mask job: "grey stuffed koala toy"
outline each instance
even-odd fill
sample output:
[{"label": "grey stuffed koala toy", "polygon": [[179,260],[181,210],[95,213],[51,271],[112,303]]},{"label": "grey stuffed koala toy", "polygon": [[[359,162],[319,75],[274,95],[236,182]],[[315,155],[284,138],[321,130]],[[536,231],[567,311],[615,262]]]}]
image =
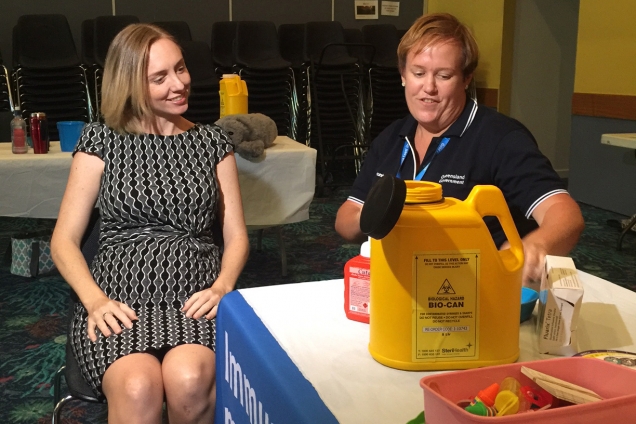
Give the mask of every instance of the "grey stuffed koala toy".
[{"label": "grey stuffed koala toy", "polygon": [[273,143],[278,134],[276,123],[271,118],[259,113],[253,113],[249,114],[242,114],[226,115],[214,123],[225,130],[230,137],[237,153],[246,158],[255,158],[261,156],[266,148],[270,147]]}]

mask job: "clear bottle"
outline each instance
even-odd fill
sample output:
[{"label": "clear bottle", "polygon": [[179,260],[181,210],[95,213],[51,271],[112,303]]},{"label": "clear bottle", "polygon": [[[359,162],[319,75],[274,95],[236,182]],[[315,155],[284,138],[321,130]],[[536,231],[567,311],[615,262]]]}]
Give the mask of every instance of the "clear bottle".
[{"label": "clear bottle", "polygon": [[10,123],[12,144],[12,152],[15,154],[23,154],[28,152],[28,147],[26,137],[26,122],[22,117],[20,108],[16,107],[14,110],[14,117]]}]

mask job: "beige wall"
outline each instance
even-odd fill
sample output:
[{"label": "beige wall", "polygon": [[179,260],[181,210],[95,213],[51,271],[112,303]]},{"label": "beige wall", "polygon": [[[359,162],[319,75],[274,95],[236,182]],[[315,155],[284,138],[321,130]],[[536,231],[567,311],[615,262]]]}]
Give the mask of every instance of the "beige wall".
[{"label": "beige wall", "polygon": [[560,175],[568,176],[571,115],[571,103],[574,73],[574,59],[576,44],[578,1],[572,0],[557,2],[550,0],[428,0],[428,12],[450,12],[472,29],[480,48],[481,58],[476,73],[477,88],[496,90],[498,110],[517,119],[527,126],[534,135],[542,152],[549,158]]},{"label": "beige wall", "polygon": [[480,62],[475,77],[478,87],[499,89],[501,78],[502,56],[502,43],[504,28],[504,0],[490,0],[486,1],[472,0],[427,0],[428,13],[447,12],[453,14],[462,22],[468,26],[477,40],[480,50]]},{"label": "beige wall", "polygon": [[605,2],[594,0],[580,0],[579,23],[574,91],[578,93],[612,94],[636,96],[636,25],[633,20],[636,15],[636,2],[632,0],[611,0],[611,7]]}]

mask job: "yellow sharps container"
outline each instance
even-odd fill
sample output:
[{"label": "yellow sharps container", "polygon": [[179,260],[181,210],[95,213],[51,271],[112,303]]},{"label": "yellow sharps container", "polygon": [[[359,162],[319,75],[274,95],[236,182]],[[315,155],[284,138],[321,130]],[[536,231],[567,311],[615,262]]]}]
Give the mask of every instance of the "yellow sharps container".
[{"label": "yellow sharps container", "polygon": [[238,74],[224,74],[222,78],[219,82],[220,110],[220,116],[221,118],[227,115],[240,114],[248,114],[248,92],[246,82],[242,80]]},{"label": "yellow sharps container", "polygon": [[[406,185],[406,195],[385,194],[372,199],[375,184],[363,209],[360,223],[363,231],[375,238],[371,241],[371,310],[369,351],[374,359],[387,366],[404,370],[433,370],[473,368],[514,362],[519,354],[521,275],[523,263],[523,249],[521,241],[501,191],[493,186],[476,186],[465,201],[452,198],[443,198],[441,185],[429,182],[405,181],[386,176],[391,179],[389,190]],[[501,251],[497,249],[483,220],[485,216],[497,216],[512,247]],[[381,206],[378,211],[377,198],[383,198],[382,203],[403,201],[400,212],[394,204],[394,221],[378,236],[364,229],[374,224],[391,207]]]}]

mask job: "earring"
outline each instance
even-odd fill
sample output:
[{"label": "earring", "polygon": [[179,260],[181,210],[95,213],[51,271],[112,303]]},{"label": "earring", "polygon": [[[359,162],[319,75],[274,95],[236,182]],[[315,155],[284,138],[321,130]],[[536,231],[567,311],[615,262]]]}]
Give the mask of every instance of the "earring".
[{"label": "earring", "polygon": [[404,88],[405,86],[405,82],[402,82],[401,84]]}]

